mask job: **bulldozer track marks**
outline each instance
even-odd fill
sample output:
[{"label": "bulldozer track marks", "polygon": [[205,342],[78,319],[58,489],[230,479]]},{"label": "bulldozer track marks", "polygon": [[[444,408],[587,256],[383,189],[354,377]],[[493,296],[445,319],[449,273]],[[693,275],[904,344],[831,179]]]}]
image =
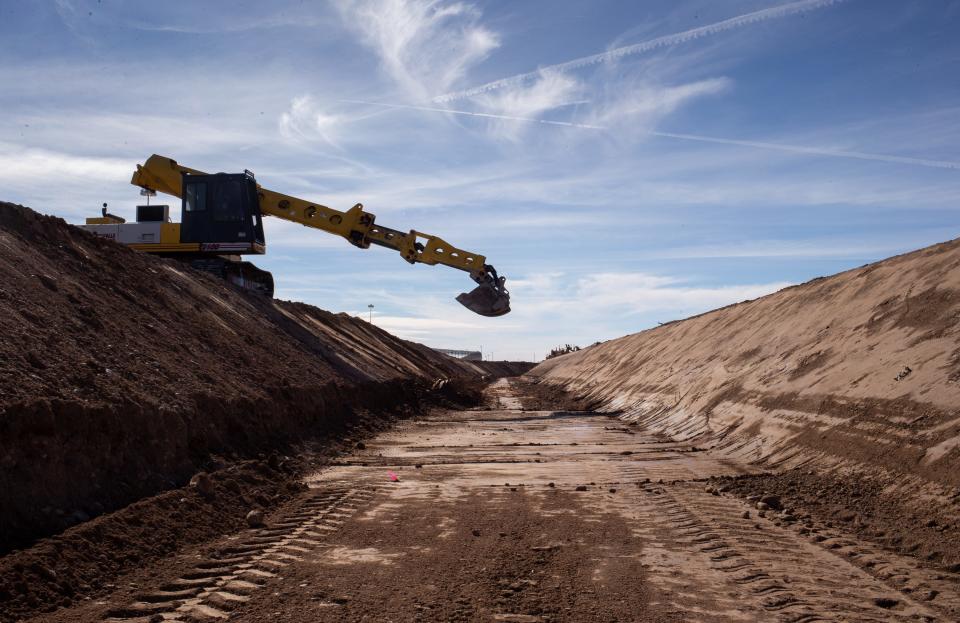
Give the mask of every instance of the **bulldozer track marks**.
[{"label": "bulldozer track marks", "polygon": [[[644,598],[655,611],[685,622],[712,623],[762,622],[783,623],[885,623],[960,621],[960,575],[925,567],[922,561],[893,553],[832,525],[820,524],[800,513],[766,513],[765,517],[743,499],[704,485],[703,477],[737,471],[706,452],[679,452],[676,446],[637,431],[626,444],[608,418],[587,412],[556,418],[543,412],[518,413],[507,383],[492,386],[502,405],[500,412],[478,414],[458,424],[417,423],[383,437],[380,444],[306,480],[316,489],[312,496],[269,526],[237,534],[169,582],[134,596],[131,604],[108,611],[107,620],[142,623],[224,620],[257,595],[257,602],[273,599],[261,587],[293,575],[291,567],[323,566],[321,550],[331,547],[345,522],[369,520],[384,509],[458,498],[471,490],[494,495],[523,492],[528,505],[565,491],[572,495],[570,512],[600,527],[614,514],[620,530],[631,530],[641,546],[622,555],[646,569],[636,580],[650,589]],[[416,467],[404,475],[404,486],[381,487],[383,505],[369,504],[384,468],[412,464]],[[368,612],[380,612],[379,595],[366,596]],[[602,577],[611,564],[598,554],[597,577]],[[466,619],[480,611],[465,608],[459,612]],[[501,426],[512,415],[509,434]],[[585,586],[584,600],[591,601],[591,589]],[[362,503],[369,512],[357,517]],[[554,422],[552,430],[541,419]]]},{"label": "bulldozer track marks", "polygon": [[227,619],[231,613],[250,599],[252,594],[273,579],[279,579],[284,568],[292,563],[301,561],[334,532],[374,495],[373,487],[353,488],[345,484],[325,483],[324,488],[315,490],[297,509],[266,527],[242,532],[212,551],[207,558],[194,564],[192,568],[174,580],[136,595],[132,603],[109,610],[103,618],[107,621],[122,621],[126,623],[155,623],[159,621],[214,621]]},{"label": "bulldozer track marks", "polygon": [[[742,516],[748,505],[736,497],[716,496],[701,490],[696,483],[678,483],[669,485],[646,484],[617,506],[620,513],[634,513],[636,530],[649,544],[644,558],[651,572],[650,583],[657,584],[672,610],[682,612],[685,621],[776,621],[784,623],[811,623],[821,621],[870,622],[955,620],[956,585],[933,595],[951,594],[936,604],[918,597],[938,590],[917,579],[917,566],[888,554],[875,553],[861,542],[836,532],[820,543],[801,533],[803,526],[775,525],[771,520]],[[709,612],[689,604],[702,603],[704,598],[715,603]],[[868,571],[848,552],[864,552],[856,554],[873,565]],[[913,578],[916,586],[896,581],[897,577]],[[833,543],[843,543],[839,548],[830,548]]]}]

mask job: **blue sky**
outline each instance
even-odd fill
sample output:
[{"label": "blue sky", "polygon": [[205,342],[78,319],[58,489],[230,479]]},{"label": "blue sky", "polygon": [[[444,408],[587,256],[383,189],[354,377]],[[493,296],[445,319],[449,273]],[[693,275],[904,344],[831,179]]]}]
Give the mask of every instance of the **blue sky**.
[{"label": "blue sky", "polygon": [[663,1],[543,1],[336,0],[329,2],[121,2],[117,0],[60,0],[0,3],[0,197],[79,223],[105,200],[116,213],[130,215],[140,196],[127,182],[135,164],[156,152],[209,172],[253,170],[262,185],[344,210],[359,201],[385,226],[425,231],[486,256],[508,279],[514,312],[495,320],[472,315],[452,299],[472,284],[463,272],[408,264],[384,249],[358,251],[346,242],[299,226],[267,219],[268,254],[256,262],[275,273],[279,296],[358,315],[375,304],[374,321],[399,335],[442,348],[482,348],[496,358],[538,358],[557,343],[591,344],[957,236],[960,172],[960,2],[943,0]]}]

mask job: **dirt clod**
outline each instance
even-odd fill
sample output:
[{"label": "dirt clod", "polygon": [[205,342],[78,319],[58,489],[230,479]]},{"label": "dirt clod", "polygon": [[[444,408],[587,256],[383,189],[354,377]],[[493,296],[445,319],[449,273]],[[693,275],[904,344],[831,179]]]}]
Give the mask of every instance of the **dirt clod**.
[{"label": "dirt clod", "polygon": [[765,509],[778,510],[782,510],[781,500],[779,496],[773,495],[765,495],[760,498],[760,503],[766,505]]},{"label": "dirt clod", "polygon": [[253,509],[247,513],[245,520],[248,526],[252,528],[264,527],[264,512],[258,509]]},{"label": "dirt clod", "polygon": [[189,485],[197,490],[202,495],[206,497],[212,496],[214,492],[214,485],[212,480],[208,474],[204,472],[201,472],[194,475],[190,480]]}]

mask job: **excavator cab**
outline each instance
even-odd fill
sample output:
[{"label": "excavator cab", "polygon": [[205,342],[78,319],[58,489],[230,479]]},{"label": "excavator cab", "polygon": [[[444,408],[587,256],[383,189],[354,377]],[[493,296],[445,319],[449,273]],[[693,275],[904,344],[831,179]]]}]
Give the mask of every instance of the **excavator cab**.
[{"label": "excavator cab", "polygon": [[180,232],[180,243],[198,243],[200,253],[181,258],[193,267],[219,276],[240,287],[272,297],[274,290],[274,282],[271,273],[260,269],[250,262],[240,261],[240,254],[262,254],[265,250],[265,240],[256,182],[252,173],[246,171],[241,174],[206,174],[186,173],[182,174],[182,210]]},{"label": "excavator cab", "polygon": [[250,172],[240,174],[183,174],[182,212],[180,241],[186,243],[200,243],[204,251],[242,252],[264,246],[264,235],[255,179]]}]

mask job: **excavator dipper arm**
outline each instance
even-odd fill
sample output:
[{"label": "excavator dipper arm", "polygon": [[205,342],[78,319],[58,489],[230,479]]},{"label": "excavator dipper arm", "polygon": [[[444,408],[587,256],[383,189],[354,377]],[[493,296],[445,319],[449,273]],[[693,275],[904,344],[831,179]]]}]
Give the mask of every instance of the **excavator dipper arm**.
[{"label": "excavator dipper arm", "polygon": [[[395,250],[409,263],[440,264],[468,272],[478,286],[468,293],[461,293],[456,300],[472,311],[485,316],[500,316],[509,312],[509,293],[505,287],[505,278],[498,275],[493,266],[487,264],[484,256],[454,247],[438,237],[413,230],[404,232],[375,224],[375,215],[363,210],[362,204],[357,204],[344,212],[322,205],[266,189],[257,184],[257,191],[261,213],[321,230],[340,236],[359,248],[367,249],[372,244]],[[182,197],[182,175],[203,175],[203,172],[179,165],[175,160],[154,154],[143,165],[139,165],[130,183],[137,186]]]}]

